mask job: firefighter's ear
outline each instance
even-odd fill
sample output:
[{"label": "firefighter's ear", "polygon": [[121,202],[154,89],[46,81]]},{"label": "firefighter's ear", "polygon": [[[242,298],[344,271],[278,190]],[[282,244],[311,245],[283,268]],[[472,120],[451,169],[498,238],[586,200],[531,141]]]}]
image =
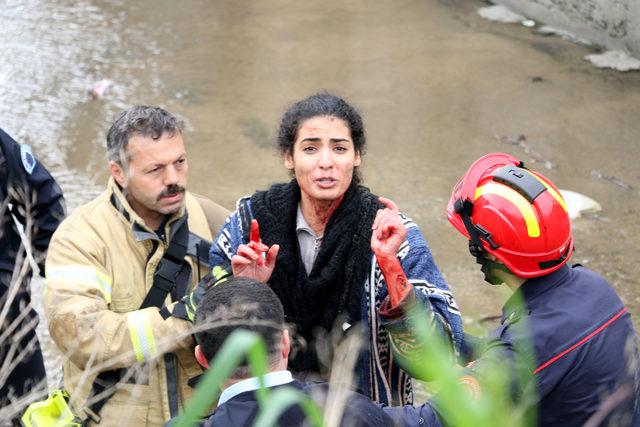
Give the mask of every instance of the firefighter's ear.
[{"label": "firefighter's ear", "polygon": [[206,369],[210,366],[207,359],[203,353],[201,349],[200,345],[196,345],[194,353],[195,353],[195,355],[196,359],[201,366]]},{"label": "firefighter's ear", "polygon": [[287,361],[290,353],[291,345],[288,329],[283,329],[280,342],[280,350],[282,357],[285,361]]},{"label": "firefighter's ear", "polygon": [[112,160],[113,161],[109,161],[109,170],[111,175],[121,188],[126,188],[127,184],[127,175],[124,169],[119,163]]}]

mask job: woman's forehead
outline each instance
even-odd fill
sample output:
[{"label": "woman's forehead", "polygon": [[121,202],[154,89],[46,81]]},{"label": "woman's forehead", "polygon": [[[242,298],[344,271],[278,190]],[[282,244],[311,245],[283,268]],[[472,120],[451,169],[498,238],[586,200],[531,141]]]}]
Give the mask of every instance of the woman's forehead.
[{"label": "woman's forehead", "polygon": [[343,139],[351,139],[351,131],[347,122],[340,118],[333,116],[315,116],[302,121],[300,124],[297,131],[296,140],[311,136],[316,136],[324,138],[328,138],[335,137]]}]

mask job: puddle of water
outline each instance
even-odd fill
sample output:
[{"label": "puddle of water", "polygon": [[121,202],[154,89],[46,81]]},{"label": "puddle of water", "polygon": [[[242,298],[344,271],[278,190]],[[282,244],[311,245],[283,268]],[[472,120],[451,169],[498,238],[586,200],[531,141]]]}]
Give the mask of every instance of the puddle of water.
[{"label": "puddle of water", "polygon": [[[504,296],[485,284],[460,235],[446,222],[444,211],[451,187],[474,159],[490,151],[508,151],[539,169],[562,188],[582,193],[600,202],[604,209],[597,216],[575,220],[576,260],[607,276],[639,319],[640,310],[640,268],[638,264],[640,233],[640,194],[591,175],[593,169],[640,189],[639,146],[640,74],[598,70],[582,59],[590,50],[518,25],[504,25],[483,20],[477,13],[480,2],[420,0],[370,2],[329,0],[314,5],[290,0],[251,2],[218,1],[168,2],[143,1],[81,2],[10,1],[0,12],[0,54],[13,60],[0,63],[0,116],[3,128],[29,144],[62,184],[71,208],[92,198],[105,184],[104,134],[117,111],[134,103],[159,104],[186,117],[188,126],[186,137],[190,154],[190,188],[231,208],[238,197],[287,178],[281,161],[267,142],[273,140],[280,115],[289,103],[324,88],[342,94],[362,110],[368,135],[368,146],[363,169],[365,181],[375,192],[392,198],[420,224],[466,316],[479,317],[497,314]],[[521,135],[540,157],[552,161],[556,169],[548,170],[520,147],[503,143],[495,135]],[[90,102],[86,90],[103,78],[113,82],[101,99]]]}]

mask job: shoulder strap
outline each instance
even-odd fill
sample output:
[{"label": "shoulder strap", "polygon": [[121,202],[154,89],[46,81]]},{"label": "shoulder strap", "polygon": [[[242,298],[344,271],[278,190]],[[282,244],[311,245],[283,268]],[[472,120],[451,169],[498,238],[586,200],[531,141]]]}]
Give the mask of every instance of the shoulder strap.
[{"label": "shoulder strap", "polygon": [[[142,309],[149,307],[155,307],[162,308],[167,295],[175,288],[177,292],[176,299],[180,298],[188,292],[190,279],[190,270],[186,269],[187,265],[184,259],[189,247],[189,238],[188,217],[186,213],[179,227],[170,239],[169,245],[162,258],[154,274],[153,283],[140,307]],[[168,403],[171,417],[177,416],[179,410],[178,395],[177,359],[175,353],[166,353],[163,357],[165,364]]]},{"label": "shoulder strap", "polygon": [[149,307],[162,307],[167,295],[174,287],[182,268],[189,244],[189,233],[187,215],[185,215],[182,223],[171,238],[169,245],[162,258],[154,274],[153,283],[140,307],[142,309]]},{"label": "shoulder strap", "polygon": [[195,260],[199,263],[204,265],[209,266],[209,254],[212,243],[206,239],[199,236],[192,232],[189,232],[187,254],[189,256]]}]

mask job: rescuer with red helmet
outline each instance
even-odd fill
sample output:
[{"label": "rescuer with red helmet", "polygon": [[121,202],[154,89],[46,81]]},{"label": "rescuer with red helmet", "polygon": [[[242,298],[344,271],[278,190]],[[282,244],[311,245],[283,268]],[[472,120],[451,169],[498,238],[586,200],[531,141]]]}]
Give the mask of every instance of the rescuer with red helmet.
[{"label": "rescuer with red helmet", "polygon": [[[505,283],[515,292],[503,307],[501,325],[488,337],[485,348],[468,367],[463,383],[472,385],[475,392],[482,389],[483,380],[489,371],[505,367],[513,377],[515,372],[526,372],[530,384],[535,384],[535,399],[538,425],[581,426],[591,419],[597,425],[633,425],[632,414],[636,412],[636,422],[640,423],[638,415],[639,380],[637,338],[627,309],[607,281],[595,273],[579,265],[569,266],[567,262],[573,251],[572,229],[567,207],[558,189],[540,173],[525,168],[523,162],[508,154],[492,152],[475,161],[454,187],[447,209],[448,221],[469,240],[469,250],[481,266],[486,281],[494,285]],[[517,399],[528,382],[525,378],[512,388],[512,396]]]}]

